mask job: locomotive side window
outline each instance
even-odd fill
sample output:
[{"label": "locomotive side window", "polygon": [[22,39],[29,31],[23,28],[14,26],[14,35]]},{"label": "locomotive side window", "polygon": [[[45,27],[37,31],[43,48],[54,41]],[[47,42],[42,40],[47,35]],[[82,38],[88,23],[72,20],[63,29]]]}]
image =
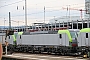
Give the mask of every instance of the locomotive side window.
[{"label": "locomotive side window", "polygon": [[10,35],[9,38],[10,40]]},{"label": "locomotive side window", "polygon": [[86,33],[86,38],[88,38],[88,33]]},{"label": "locomotive side window", "polygon": [[21,40],[21,36],[20,34],[20,38]]},{"label": "locomotive side window", "polygon": [[63,35],[59,34],[59,38],[62,38],[62,36]]}]

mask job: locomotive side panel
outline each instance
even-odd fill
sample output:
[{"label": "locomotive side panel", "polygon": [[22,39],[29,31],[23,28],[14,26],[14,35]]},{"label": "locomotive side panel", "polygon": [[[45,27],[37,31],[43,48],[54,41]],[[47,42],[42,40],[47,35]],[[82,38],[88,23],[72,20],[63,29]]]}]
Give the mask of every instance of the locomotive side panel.
[{"label": "locomotive side panel", "polygon": [[11,35],[7,37],[7,41],[9,44],[13,44],[13,39],[12,35]]},{"label": "locomotive side panel", "polygon": [[0,42],[2,42],[2,36],[0,36]]},{"label": "locomotive side panel", "polygon": [[78,46],[90,46],[89,44],[90,36],[89,38],[90,34],[90,33],[82,32],[78,35],[77,41],[78,39]]},{"label": "locomotive side panel", "polygon": [[6,36],[2,35],[0,37],[0,42],[3,44],[5,44],[5,37]]},{"label": "locomotive side panel", "polygon": [[67,34],[65,34],[65,46],[69,46],[69,38]]},{"label": "locomotive side panel", "polygon": [[57,34],[41,34],[39,35],[22,35],[22,44],[29,45],[59,45],[60,43],[59,42],[60,38],[59,40],[59,35]]}]

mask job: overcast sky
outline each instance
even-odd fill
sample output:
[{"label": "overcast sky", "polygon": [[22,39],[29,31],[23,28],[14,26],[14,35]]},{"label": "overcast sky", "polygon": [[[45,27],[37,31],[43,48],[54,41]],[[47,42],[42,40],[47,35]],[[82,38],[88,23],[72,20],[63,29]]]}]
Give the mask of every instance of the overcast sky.
[{"label": "overcast sky", "polygon": [[[63,16],[66,16],[66,14],[69,15],[69,11],[68,13],[67,9],[62,9],[62,7],[67,8],[67,7],[69,4],[71,8],[80,9],[80,8],[84,9],[84,5],[85,1],[83,0],[27,0],[27,15],[28,25],[29,25],[34,22],[43,22],[44,20],[44,5],[45,7],[45,12],[46,10],[45,17],[46,22],[50,21],[49,20],[54,18],[55,15],[55,19],[56,18]],[[18,26],[17,20],[18,21],[20,21],[19,25],[25,25],[25,23],[23,23],[25,20],[24,16],[25,17],[24,13],[25,14],[24,10],[25,11],[24,9],[23,11],[23,6],[25,6],[25,0],[0,0],[0,23],[1,21],[0,25],[2,26],[3,25],[4,27],[4,18],[6,21],[5,20],[5,25],[9,26],[8,25],[8,22],[9,18],[8,17],[8,13],[11,12],[11,20],[15,20],[13,21],[12,22],[12,26]],[[71,10],[71,16],[80,16],[80,11],[74,10],[75,11]],[[18,9],[17,11],[17,7],[18,5]],[[14,22],[15,21],[17,22]]]}]

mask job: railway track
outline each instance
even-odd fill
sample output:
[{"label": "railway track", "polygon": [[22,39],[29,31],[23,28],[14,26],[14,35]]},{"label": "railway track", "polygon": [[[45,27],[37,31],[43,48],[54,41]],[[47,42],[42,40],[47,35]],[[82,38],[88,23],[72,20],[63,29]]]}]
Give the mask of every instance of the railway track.
[{"label": "railway track", "polygon": [[67,56],[69,55],[65,56],[63,56],[56,54],[58,55],[53,54],[41,53],[43,54],[34,53],[36,54],[28,53],[14,53],[12,54],[7,55],[3,55],[3,57],[12,58],[14,58],[24,60],[89,60],[89,58],[83,58],[79,56]]}]

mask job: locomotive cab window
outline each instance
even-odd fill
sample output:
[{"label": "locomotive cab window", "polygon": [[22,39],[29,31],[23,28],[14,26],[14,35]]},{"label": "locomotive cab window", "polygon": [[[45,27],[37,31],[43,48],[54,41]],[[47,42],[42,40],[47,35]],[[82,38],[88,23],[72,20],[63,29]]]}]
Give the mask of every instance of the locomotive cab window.
[{"label": "locomotive cab window", "polygon": [[62,36],[63,35],[59,34],[59,38],[62,38]]},{"label": "locomotive cab window", "polygon": [[20,38],[21,40],[21,36],[20,34]]},{"label": "locomotive cab window", "polygon": [[10,36],[8,36],[9,38],[10,40]]},{"label": "locomotive cab window", "polygon": [[86,38],[88,38],[88,33],[86,33]]}]

